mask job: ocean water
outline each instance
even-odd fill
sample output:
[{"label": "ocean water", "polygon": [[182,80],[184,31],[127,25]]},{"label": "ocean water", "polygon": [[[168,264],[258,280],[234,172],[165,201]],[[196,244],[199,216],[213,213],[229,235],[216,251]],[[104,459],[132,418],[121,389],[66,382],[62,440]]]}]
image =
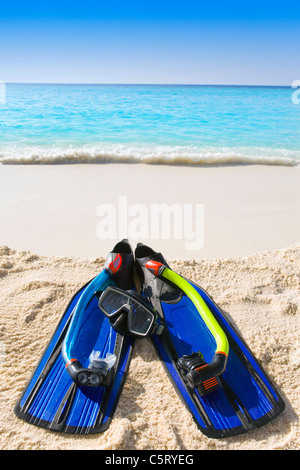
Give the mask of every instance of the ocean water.
[{"label": "ocean water", "polygon": [[141,162],[151,164],[219,165],[235,163],[300,166],[300,105],[293,103],[292,97],[295,90],[288,87],[190,86],[154,85],[90,85],[6,84],[6,93],[0,104],[0,163],[24,163],[31,164],[70,163]]}]

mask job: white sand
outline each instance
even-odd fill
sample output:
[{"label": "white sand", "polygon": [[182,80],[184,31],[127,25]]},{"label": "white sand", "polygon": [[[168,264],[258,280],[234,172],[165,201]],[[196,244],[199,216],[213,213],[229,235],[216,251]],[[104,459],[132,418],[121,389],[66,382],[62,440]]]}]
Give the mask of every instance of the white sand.
[{"label": "white sand", "polygon": [[[97,257],[108,252],[113,244],[123,237],[118,234],[115,239],[100,240],[95,232],[101,218],[97,213],[97,208],[104,203],[113,204],[119,217],[119,196],[127,197],[128,207],[134,210],[133,204],[141,204],[150,213],[151,205],[166,203],[170,207],[173,203],[192,204],[204,204],[204,248],[191,251],[186,249],[187,237],[175,241],[171,223],[171,236],[166,239],[154,240],[150,233],[151,219],[147,220],[149,227],[147,238],[128,236],[132,241],[143,241],[170,258],[211,258],[249,255],[266,250],[276,250],[297,243],[300,239],[300,167],[252,166],[204,167],[165,166],[136,164],[106,164],[100,165],[19,165],[0,165],[0,244],[45,255]],[[128,224],[135,218],[127,216]],[[121,226],[117,219],[117,230]],[[158,229],[163,229],[161,221]]]},{"label": "white sand", "polygon": [[300,291],[299,286],[300,244],[285,249],[253,255],[247,257],[209,260],[169,261],[173,269],[200,283],[232,318],[255,354],[276,384],[285,399],[286,409],[275,421],[246,435],[219,440],[207,439],[197,428],[191,416],[177,396],[149,341],[145,340],[137,342],[126,383],[111,426],[105,433],[91,436],[68,436],[49,432],[23,422],[13,414],[13,407],[33,369],[69,299],[80,286],[100,271],[103,265],[103,258],[87,259],[60,257],[46,257],[13,250],[4,246],[0,248],[0,372],[1,376],[0,407],[0,449],[7,449],[222,449],[299,449],[300,437],[298,418],[300,405],[299,392],[299,319]]},{"label": "white sand", "polygon": [[[0,399],[0,449],[299,449],[299,357],[300,187],[300,168],[254,166],[202,168],[109,164],[105,165],[0,166],[0,372],[1,376]],[[143,240],[155,249],[162,251],[174,269],[201,284],[231,316],[256,355],[277,385],[286,401],[286,411],[274,422],[247,435],[218,441],[206,438],[197,428],[191,416],[177,396],[148,340],[137,342],[128,377],[112,424],[104,434],[85,437],[59,435],[28,425],[15,417],[12,410],[70,298],[79,287],[102,269],[104,258],[119,239],[100,240],[95,233],[99,219],[96,212],[99,205],[105,203],[118,206],[120,196],[126,196],[129,206],[137,202],[148,208],[155,203],[204,204],[204,248],[194,251],[186,251],[185,240]]]}]

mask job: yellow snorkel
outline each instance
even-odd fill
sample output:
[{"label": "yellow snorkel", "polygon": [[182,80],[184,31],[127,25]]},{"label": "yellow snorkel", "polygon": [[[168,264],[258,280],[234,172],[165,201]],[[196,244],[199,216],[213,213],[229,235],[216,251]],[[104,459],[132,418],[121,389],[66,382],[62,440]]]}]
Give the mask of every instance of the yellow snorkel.
[{"label": "yellow snorkel", "polygon": [[194,304],[206,325],[216,342],[216,350],[212,361],[208,364],[203,365],[188,372],[187,377],[189,385],[195,387],[203,382],[219,375],[223,374],[226,368],[228,353],[229,355],[229,345],[228,340],[224,332],[205,302],[193,286],[181,276],[165,266],[165,265],[159,262],[151,260],[146,263],[146,268],[152,273],[158,277],[163,278],[174,284],[186,294]]}]

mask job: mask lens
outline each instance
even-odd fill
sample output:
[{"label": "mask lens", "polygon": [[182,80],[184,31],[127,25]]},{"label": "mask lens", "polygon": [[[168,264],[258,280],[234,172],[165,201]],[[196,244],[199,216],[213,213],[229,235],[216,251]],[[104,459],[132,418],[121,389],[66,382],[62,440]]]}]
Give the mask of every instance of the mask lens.
[{"label": "mask lens", "polygon": [[138,303],[131,299],[130,300],[130,307],[129,320],[128,318],[129,324],[129,328],[132,334],[140,336],[146,336],[150,331],[155,319],[154,314],[146,308]]},{"label": "mask lens", "polygon": [[108,316],[112,316],[119,312],[122,307],[128,303],[128,297],[112,290],[106,290],[102,295],[100,298],[99,303],[99,308],[102,310],[104,314]]},{"label": "mask lens", "polygon": [[111,324],[115,330],[122,334],[143,337],[149,336],[153,332],[156,316],[152,309],[146,305],[140,300],[136,298],[137,295],[130,291],[127,296],[127,293],[115,287],[108,287],[102,294],[99,300],[99,307],[106,316],[109,317]]}]

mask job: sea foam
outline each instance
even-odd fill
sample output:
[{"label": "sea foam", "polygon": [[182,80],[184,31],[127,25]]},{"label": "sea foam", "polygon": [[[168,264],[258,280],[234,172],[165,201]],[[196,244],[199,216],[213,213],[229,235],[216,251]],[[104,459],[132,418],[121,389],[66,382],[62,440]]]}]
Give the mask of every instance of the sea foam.
[{"label": "sea foam", "polygon": [[27,147],[11,146],[0,149],[0,163],[5,164],[92,164],[119,163],[138,163],[162,165],[183,165],[187,166],[208,165],[252,164],[259,165],[300,166],[300,151],[259,147],[202,147],[193,145],[189,146],[167,146],[162,145],[154,146],[141,146],[117,144],[103,144],[92,146],[88,145],[77,147],[53,147],[31,146]]}]

